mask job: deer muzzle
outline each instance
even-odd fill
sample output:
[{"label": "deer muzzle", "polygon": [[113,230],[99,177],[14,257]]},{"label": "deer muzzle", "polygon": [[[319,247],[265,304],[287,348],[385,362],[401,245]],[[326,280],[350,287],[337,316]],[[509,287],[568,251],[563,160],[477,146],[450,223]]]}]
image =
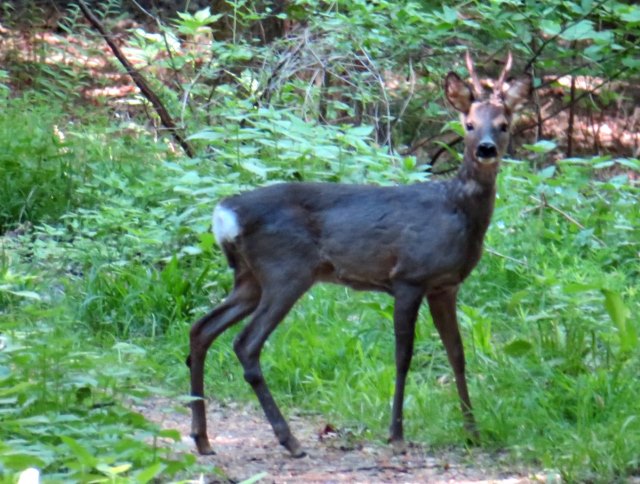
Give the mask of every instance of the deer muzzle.
[{"label": "deer muzzle", "polygon": [[494,142],[488,141],[484,141],[478,145],[476,151],[476,157],[480,163],[493,163],[497,157],[497,148]]}]

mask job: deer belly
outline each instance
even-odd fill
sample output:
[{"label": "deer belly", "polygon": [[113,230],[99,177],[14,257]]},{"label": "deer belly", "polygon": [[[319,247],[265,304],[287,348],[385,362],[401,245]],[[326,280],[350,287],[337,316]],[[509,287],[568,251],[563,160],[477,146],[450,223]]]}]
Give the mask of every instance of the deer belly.
[{"label": "deer belly", "polygon": [[413,252],[405,252],[399,257],[396,265],[393,269],[391,276],[392,279],[420,282],[427,288],[440,287],[459,284],[470,272],[468,268],[470,260],[469,250],[463,240],[450,240],[449,243],[433,246],[425,245],[422,250],[417,250]]},{"label": "deer belly", "polygon": [[350,248],[338,252],[322,253],[322,261],[319,279],[325,281],[345,285],[360,290],[372,290],[389,291],[391,287],[391,273],[398,260],[393,253],[384,250],[376,251],[371,251],[355,242]]}]

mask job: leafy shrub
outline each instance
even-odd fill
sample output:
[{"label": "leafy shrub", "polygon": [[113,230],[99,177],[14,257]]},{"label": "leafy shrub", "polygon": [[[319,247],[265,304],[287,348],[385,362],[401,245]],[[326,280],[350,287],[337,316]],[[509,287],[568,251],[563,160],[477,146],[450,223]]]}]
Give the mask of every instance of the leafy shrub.
[{"label": "leafy shrub", "polygon": [[54,220],[72,206],[75,198],[74,190],[77,182],[73,178],[72,174],[77,168],[65,144],[56,131],[56,113],[51,111],[48,106],[34,105],[31,100],[30,99],[2,100],[3,115],[0,119],[0,142],[3,148],[0,154],[0,232],[19,223]]},{"label": "leafy shrub", "polygon": [[[150,370],[144,363],[145,351],[137,346],[119,343],[110,348],[98,348],[72,330],[70,325],[59,319],[54,327],[46,324],[31,324],[27,317],[18,322],[2,316],[3,332],[0,336],[0,411],[3,417],[0,432],[0,473],[5,477],[30,467],[38,467],[46,477],[73,482],[119,477],[146,483],[158,475],[172,476],[194,465],[193,456],[178,453],[172,448],[181,438],[177,432],[160,429],[143,418],[139,413],[122,405],[123,395],[129,400],[150,393],[141,376]],[[22,306],[31,317],[46,319],[65,315],[36,306]],[[158,444],[162,440],[170,440],[173,444]]]},{"label": "leafy shrub", "polygon": [[[627,27],[638,24],[637,6],[620,2],[576,2],[560,0],[534,6],[514,2],[465,3],[348,1],[331,4],[310,0],[290,5],[289,17],[306,19],[308,29],[267,44],[249,34],[261,17],[247,5],[217,14],[182,15],[175,28],[190,41],[206,38],[206,50],[182,48],[173,26],[161,28],[160,36],[138,31],[136,43],[149,75],[169,69],[174,81],[158,88],[173,114],[178,112],[201,156],[187,160],[176,159],[165,143],[154,140],[136,120],[125,124],[77,111],[78,122],[61,121],[60,109],[24,99],[8,100],[0,134],[10,148],[3,153],[3,229],[29,219],[36,225],[29,231],[2,239],[0,306],[6,352],[0,352],[1,405],[9,426],[0,427],[0,463],[6,473],[20,470],[31,456],[51,476],[72,479],[167,477],[191,464],[191,458],[173,458],[148,443],[163,434],[121,403],[136,395],[141,375],[186,393],[188,325],[227,293],[232,279],[209,231],[211,208],[221,197],[262,184],[296,180],[393,184],[425,180],[429,174],[414,157],[395,152],[419,136],[439,134],[445,115],[436,83],[468,47],[487,62],[510,45],[519,59],[532,59],[536,78],[570,72],[632,81],[637,74],[637,46]],[[505,449],[518,460],[560,471],[567,480],[615,480],[637,473],[640,448],[638,421],[638,228],[638,160],[605,156],[545,162],[556,144],[544,141],[528,146],[530,163],[508,160],[503,167],[494,219],[487,238],[487,253],[460,293],[460,321],[467,349],[471,391],[486,448]],[[391,303],[387,296],[322,286],[310,292],[268,342],[262,362],[277,400],[307,410],[319,411],[360,436],[385,439],[394,379]],[[458,445],[464,437],[451,370],[434,328],[423,309],[405,407],[408,437],[437,446]],[[207,388],[219,398],[253,398],[231,347],[237,327],[224,334],[211,348]],[[217,39],[216,24],[231,15],[237,29],[224,41]],[[400,87],[388,90],[390,79]]]}]

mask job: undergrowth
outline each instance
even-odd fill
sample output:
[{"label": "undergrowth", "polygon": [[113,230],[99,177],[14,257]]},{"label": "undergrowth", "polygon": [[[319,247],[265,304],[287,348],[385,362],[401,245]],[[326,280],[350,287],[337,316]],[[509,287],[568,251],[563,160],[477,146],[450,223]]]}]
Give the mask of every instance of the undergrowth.
[{"label": "undergrowth", "polygon": [[[233,279],[209,229],[213,204],[228,194],[279,181],[311,180],[400,184],[427,180],[430,174],[411,156],[400,156],[379,142],[388,118],[376,125],[370,112],[354,125],[358,107],[379,95],[374,58],[349,105],[338,95],[329,99],[324,118],[314,111],[320,88],[285,72],[272,73],[273,103],[261,104],[267,73],[247,62],[274,54],[253,42],[210,41],[216,57],[201,73],[216,87],[193,81],[192,96],[207,108],[184,113],[200,156],[189,160],[176,156],[169,139],[152,135],[138,119],[116,119],[101,110],[69,109],[62,83],[48,84],[57,94],[29,91],[9,97],[5,72],[0,70],[0,146],[0,422],[0,474],[10,482],[28,466],[40,467],[46,479],[55,482],[140,482],[191,479],[201,470],[175,431],[158,429],[136,410],[149,395],[167,396],[182,404],[188,391],[188,326],[226,296]],[[548,141],[527,147],[520,158],[503,162],[494,217],[487,238],[485,256],[460,291],[459,317],[467,354],[470,390],[485,449],[505,451],[519,463],[560,473],[567,481],[621,481],[640,473],[639,358],[640,271],[638,159],[602,156],[566,159],[544,166],[539,154],[555,147]],[[267,342],[262,360],[266,376],[276,398],[287,411],[316,412],[359,439],[386,439],[394,383],[392,301],[385,295],[355,292],[339,287],[317,286],[305,296]],[[405,405],[406,438],[438,448],[462,447],[465,437],[451,370],[425,306],[421,313]],[[454,25],[474,30],[481,26],[445,7],[423,16],[415,4],[354,2],[358,14],[353,20],[341,10],[319,37],[340,51],[338,58],[361,63],[366,42],[357,39],[391,9],[399,8],[404,20],[400,32],[385,28],[369,46],[375,55],[405,44],[415,53],[415,29],[428,22],[441,50],[449,49],[441,38]],[[222,335],[208,352],[207,393],[221,399],[254,399],[231,347],[241,324]],[[209,35],[210,15],[182,17],[182,36]],[[406,109],[444,123],[448,114],[440,104],[414,102]],[[138,50],[154,59],[159,45],[175,40],[138,33]],[[635,23],[637,11],[616,2],[611,14]],[[196,57],[176,51],[173,58],[186,72],[198,65]],[[609,56],[599,35],[588,55]],[[569,40],[595,34],[591,20]],[[177,111],[179,95],[163,92],[170,107]],[[434,79],[449,66],[441,63],[434,67]],[[554,32],[559,22],[547,21],[545,28]],[[327,64],[342,79],[338,64]],[[452,120],[445,133],[458,126]]]},{"label": "undergrowth", "polygon": [[[258,169],[264,182],[287,179],[304,167],[304,179],[405,182],[424,179],[424,172],[409,160],[394,158],[370,148],[363,138],[369,132],[323,127],[310,147],[295,133],[313,127],[287,113],[262,112],[277,122],[239,127],[234,142],[216,145],[214,131],[198,134],[229,160],[167,161],[166,148],[141,136],[110,145],[111,156],[90,162],[92,176],[75,172],[73,183],[82,178],[82,207],[70,208],[54,224],[35,221],[33,227],[18,225],[3,237],[0,294],[2,302],[2,442],[0,464],[7,474],[35,464],[52,478],[83,480],[118,475],[142,481],[155,475],[190,475],[194,468],[192,458],[165,443],[179,438],[176,433],[158,430],[130,407],[145,394],[186,394],[188,375],[184,362],[189,324],[227,294],[232,278],[209,231],[209,213],[217,198],[253,185]],[[489,251],[461,290],[460,319],[467,350],[471,391],[486,449],[506,449],[521,461],[561,471],[569,480],[623,477],[638,472],[640,422],[637,418],[638,315],[638,191],[624,174],[638,162],[626,159],[619,176],[602,176],[614,161],[581,159],[561,161],[555,168],[535,171],[526,163],[507,159],[502,170],[496,210],[486,243]],[[265,346],[263,368],[278,400],[286,407],[320,413],[359,438],[385,439],[394,379],[391,299],[380,295],[318,285],[302,300]],[[443,349],[423,307],[406,401],[407,438],[437,447],[463,444],[464,438],[455,387]],[[231,348],[235,327],[213,344],[208,361],[207,391],[218,398],[253,398]],[[105,143],[99,124],[64,134],[70,155],[88,153]],[[256,153],[265,169],[251,165],[236,150]],[[334,146],[333,157],[309,151],[324,146]],[[163,382],[161,390],[144,382]]]}]

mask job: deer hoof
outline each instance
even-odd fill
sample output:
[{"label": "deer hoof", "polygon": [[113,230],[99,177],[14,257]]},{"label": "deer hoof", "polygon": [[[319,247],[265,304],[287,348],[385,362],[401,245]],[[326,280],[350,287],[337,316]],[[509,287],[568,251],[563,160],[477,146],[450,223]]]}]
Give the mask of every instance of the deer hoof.
[{"label": "deer hoof", "polygon": [[477,446],[481,444],[480,434],[474,422],[465,426],[467,433],[466,443],[470,446]]},{"label": "deer hoof", "polygon": [[298,441],[295,437],[291,436],[283,445],[287,448],[293,458],[301,458],[307,455]]},{"label": "deer hoof", "polygon": [[300,449],[296,450],[298,451],[292,452],[291,451],[291,456],[294,458],[302,458],[307,456],[307,454],[304,450]]},{"label": "deer hoof", "polygon": [[203,436],[192,435],[192,439],[193,438],[196,445],[197,450],[200,455],[214,455],[215,451],[211,447],[207,437]]},{"label": "deer hoof", "polygon": [[467,445],[475,447],[480,445],[481,441],[480,436],[477,430],[475,431],[470,433],[466,440]]},{"label": "deer hoof", "polygon": [[403,455],[407,453],[407,446],[404,440],[392,440],[391,443],[393,455]]}]

